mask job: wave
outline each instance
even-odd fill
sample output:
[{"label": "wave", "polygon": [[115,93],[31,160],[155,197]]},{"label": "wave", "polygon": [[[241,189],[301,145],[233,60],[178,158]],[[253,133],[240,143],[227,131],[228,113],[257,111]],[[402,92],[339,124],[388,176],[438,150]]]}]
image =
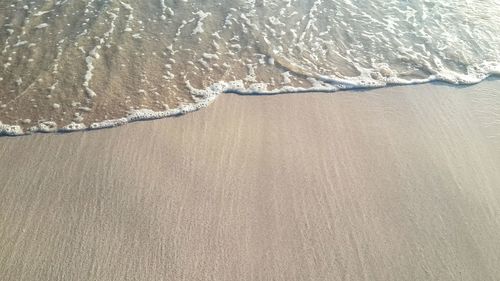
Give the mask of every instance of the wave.
[{"label": "wave", "polygon": [[496,0],[446,1],[420,1],[376,0],[364,1],[290,0],[278,2],[262,0],[227,0],[216,3],[204,1],[131,1],[91,0],[86,2],[67,0],[48,4],[40,0],[26,4],[11,0],[3,10],[0,6],[0,25],[5,28],[0,34],[0,135],[20,135],[35,132],[66,132],[113,127],[139,120],[154,119],[180,115],[206,107],[221,94],[264,95],[316,92],[334,92],[346,90],[417,84],[438,81],[454,84],[474,84],[500,72],[500,15],[491,8],[498,4]]}]

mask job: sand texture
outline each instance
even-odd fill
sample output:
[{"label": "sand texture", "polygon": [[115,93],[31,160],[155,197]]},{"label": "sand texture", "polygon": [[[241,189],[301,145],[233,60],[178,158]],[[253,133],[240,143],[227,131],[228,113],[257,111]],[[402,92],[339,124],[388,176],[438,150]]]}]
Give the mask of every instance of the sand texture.
[{"label": "sand texture", "polygon": [[133,124],[114,129],[58,135],[37,135],[15,138],[0,138],[0,281],[107,280],[365,280],[369,281],[434,280],[500,280],[500,81],[487,81],[478,85],[462,88],[431,84],[349,93],[286,95],[265,97],[225,95],[207,109],[181,117]]}]

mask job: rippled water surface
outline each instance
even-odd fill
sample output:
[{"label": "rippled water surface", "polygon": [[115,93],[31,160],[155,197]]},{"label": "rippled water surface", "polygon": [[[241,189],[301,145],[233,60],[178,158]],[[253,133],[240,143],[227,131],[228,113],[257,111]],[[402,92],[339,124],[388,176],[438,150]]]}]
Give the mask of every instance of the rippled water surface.
[{"label": "rippled water surface", "polygon": [[75,130],[113,126],[135,120],[177,115],[206,106],[221,92],[260,93],[276,93],[318,91],[334,91],[356,87],[380,87],[389,84],[419,83],[434,80],[465,84],[478,82],[490,75],[500,73],[500,0],[401,1],[390,0],[352,1],[312,0],[252,1],[230,0],[213,1],[151,0],[134,1],[100,0],[79,1],[75,0],[46,1],[0,0],[0,134],[19,134],[31,131]]}]

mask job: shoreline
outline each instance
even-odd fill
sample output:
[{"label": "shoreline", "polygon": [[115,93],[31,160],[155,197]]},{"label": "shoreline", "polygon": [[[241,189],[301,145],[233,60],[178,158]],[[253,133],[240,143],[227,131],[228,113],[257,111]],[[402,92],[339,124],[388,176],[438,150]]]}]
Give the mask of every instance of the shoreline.
[{"label": "shoreline", "polygon": [[308,88],[301,88],[287,87],[271,91],[258,92],[254,92],[250,89],[244,88],[231,88],[235,85],[239,85],[242,81],[218,82],[204,89],[191,89],[191,95],[195,98],[195,102],[163,111],[157,111],[146,108],[132,110],[123,117],[115,119],[107,119],[102,121],[94,122],[89,124],[72,122],[64,126],[59,128],[56,122],[52,121],[39,122],[38,125],[32,126],[28,130],[24,130],[19,124],[13,125],[0,123],[0,137],[16,137],[30,135],[40,133],[58,133],[58,134],[114,128],[132,123],[153,120],[157,120],[189,114],[208,107],[220,96],[229,94],[241,96],[268,96],[302,94],[312,94],[325,93],[323,94],[353,93],[359,91],[368,91],[389,88],[415,86],[426,84],[438,86],[461,87],[470,87],[486,81],[496,81],[500,79],[496,74],[491,74],[479,81],[466,83],[456,84],[446,80],[439,80],[432,78],[403,82],[387,82],[383,85],[368,85],[362,86],[354,84],[346,88],[338,88],[338,85],[330,85],[330,87]]}]

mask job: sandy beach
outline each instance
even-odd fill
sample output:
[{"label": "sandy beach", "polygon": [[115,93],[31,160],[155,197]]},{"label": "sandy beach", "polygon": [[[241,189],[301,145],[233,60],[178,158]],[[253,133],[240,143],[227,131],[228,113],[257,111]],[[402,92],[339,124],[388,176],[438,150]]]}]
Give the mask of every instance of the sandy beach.
[{"label": "sandy beach", "polygon": [[379,281],[423,280],[500,280],[500,81],[495,80],[468,87],[429,84],[355,92],[269,96],[222,96],[208,108],[182,117],[135,123],[113,129],[65,134],[52,134],[0,139],[0,281],[107,280],[360,280]]}]

